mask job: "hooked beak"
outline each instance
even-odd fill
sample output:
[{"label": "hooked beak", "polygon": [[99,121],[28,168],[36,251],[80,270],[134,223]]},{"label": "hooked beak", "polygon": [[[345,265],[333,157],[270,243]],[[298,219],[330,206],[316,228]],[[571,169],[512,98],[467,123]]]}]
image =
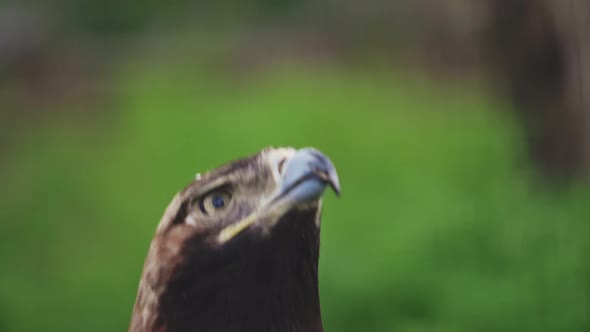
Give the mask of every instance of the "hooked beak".
[{"label": "hooked beak", "polygon": [[289,159],[285,163],[280,180],[280,188],[269,205],[280,204],[287,204],[291,207],[302,203],[320,198],[328,184],[332,188],[337,195],[340,195],[340,188],[339,179],[335,168],[332,162],[323,154],[317,150],[312,148],[305,148],[298,151]]},{"label": "hooked beak", "polygon": [[[289,158],[284,162],[278,183],[277,190],[263,206],[258,210],[239,222],[228,226],[219,233],[218,240],[220,244],[227,242],[249,226],[253,224],[259,219],[266,219],[261,217],[268,215],[279,216],[296,207],[302,204],[316,200],[321,197],[327,186],[330,186],[337,195],[340,196],[340,185],[338,176],[335,168],[332,162],[324,154],[313,148],[304,148],[297,151]],[[262,226],[268,228],[272,227],[279,218],[268,218],[272,220],[269,225]]]}]

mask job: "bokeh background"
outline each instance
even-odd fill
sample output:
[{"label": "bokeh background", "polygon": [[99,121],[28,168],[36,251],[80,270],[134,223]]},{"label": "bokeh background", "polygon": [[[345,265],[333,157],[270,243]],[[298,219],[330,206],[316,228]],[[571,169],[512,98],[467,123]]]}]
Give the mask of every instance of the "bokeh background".
[{"label": "bokeh background", "polygon": [[128,325],[143,261],[156,224],[173,195],[198,173],[269,146],[315,146],[330,156],[338,168],[344,192],[340,200],[328,193],[324,208],[320,280],[323,317],[326,331],[590,331],[590,322],[590,32],[590,3],[585,0],[421,0],[413,1],[273,0],[239,1],[21,0],[0,2],[0,331],[125,331]]}]

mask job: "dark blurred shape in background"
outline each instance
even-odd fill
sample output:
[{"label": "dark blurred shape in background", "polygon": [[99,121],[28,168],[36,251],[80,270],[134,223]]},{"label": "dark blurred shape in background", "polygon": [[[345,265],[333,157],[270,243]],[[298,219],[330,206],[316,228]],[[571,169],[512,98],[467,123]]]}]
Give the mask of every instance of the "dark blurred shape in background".
[{"label": "dark blurred shape in background", "polygon": [[197,172],[254,152],[267,145],[317,146],[332,156],[341,173],[345,201],[329,203],[325,216],[321,269],[322,308],[327,331],[588,331],[590,327],[590,266],[587,261],[590,208],[590,2],[586,0],[421,0],[411,1],[293,0],[221,1],[33,0],[0,2],[0,264],[0,331],[110,331],[126,329],[142,264],[154,228],[169,199]]},{"label": "dark blurred shape in background", "polygon": [[590,3],[586,1],[540,1],[519,0],[517,1],[494,1],[492,9],[493,18],[492,23],[494,34],[491,45],[490,52],[498,56],[495,60],[505,76],[501,82],[517,106],[526,134],[532,160],[545,172],[550,176],[570,177],[576,175],[588,176],[590,169],[590,71]]}]

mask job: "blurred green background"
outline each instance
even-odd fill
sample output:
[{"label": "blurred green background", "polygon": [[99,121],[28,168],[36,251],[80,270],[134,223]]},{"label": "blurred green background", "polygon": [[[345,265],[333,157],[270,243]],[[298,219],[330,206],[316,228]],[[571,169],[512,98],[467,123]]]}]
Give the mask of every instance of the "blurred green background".
[{"label": "blurred green background", "polygon": [[[562,92],[570,87],[568,45],[560,42],[568,31],[552,31],[556,37],[544,39],[529,48],[528,34],[551,34],[514,24],[526,16],[543,27],[555,24],[549,5],[542,16],[528,0],[514,1],[509,14],[491,9],[507,2],[490,0],[484,9],[464,1],[350,2],[279,0],[244,3],[225,0],[209,6],[189,1],[55,1],[0,4],[0,331],[126,331],[144,259],[155,227],[172,196],[198,173],[269,146],[317,147],[331,157],[339,171],[343,194],[338,200],[328,193],[324,207],[320,277],[322,312],[326,331],[590,331],[590,246],[589,129],[583,126],[590,112],[587,104],[570,103],[578,97]],[[516,70],[524,60],[539,71]]]}]

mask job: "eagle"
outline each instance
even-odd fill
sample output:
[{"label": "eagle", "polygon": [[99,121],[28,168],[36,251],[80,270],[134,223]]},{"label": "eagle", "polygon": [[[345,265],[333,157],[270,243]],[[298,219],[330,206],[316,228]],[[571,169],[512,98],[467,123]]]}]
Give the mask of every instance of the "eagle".
[{"label": "eagle", "polygon": [[323,332],[320,308],[318,281],[318,269],[321,215],[321,196],[328,186],[339,196],[340,186],[336,170],[329,158],[315,148],[265,148],[257,154],[234,161],[199,176],[173,198],[157,227],[145,261],[131,320],[129,331],[267,332]]}]

